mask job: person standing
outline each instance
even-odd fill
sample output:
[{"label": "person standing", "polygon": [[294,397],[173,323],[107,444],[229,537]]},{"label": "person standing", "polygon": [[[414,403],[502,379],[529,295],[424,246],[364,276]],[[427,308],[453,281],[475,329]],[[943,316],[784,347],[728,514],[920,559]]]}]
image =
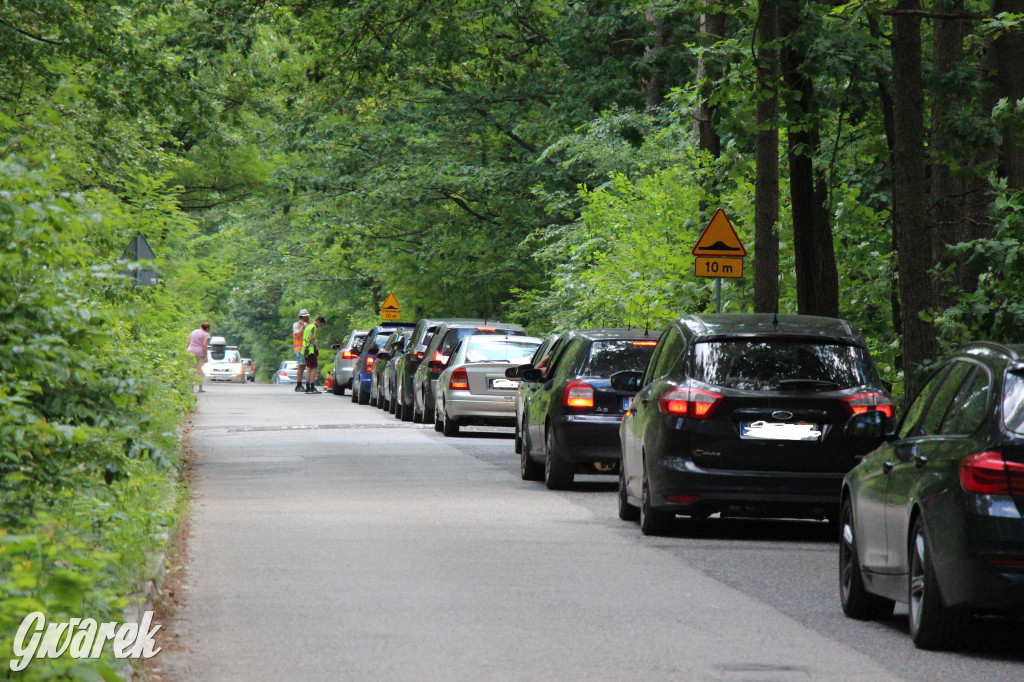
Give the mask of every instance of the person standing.
[{"label": "person standing", "polygon": [[292,335],[293,337],[293,347],[298,365],[296,375],[296,383],[295,392],[301,391],[304,371],[306,367],[304,357],[302,352],[303,342],[303,334],[305,329],[309,324],[309,312],[305,309],[301,309],[299,313],[299,319],[293,325]]},{"label": "person standing", "polygon": [[307,373],[305,393],[321,393],[315,387],[315,378],[318,371],[318,347],[316,338],[317,330],[325,324],[325,318],[322,316],[317,316],[312,325],[308,325],[304,330],[302,351]]},{"label": "person standing", "polygon": [[209,333],[210,325],[208,322],[202,322],[199,328],[192,331],[189,336],[187,350],[195,359],[196,372],[196,376],[199,386],[199,392],[204,392],[203,385],[204,374],[203,369],[207,359],[208,346],[211,336]]}]

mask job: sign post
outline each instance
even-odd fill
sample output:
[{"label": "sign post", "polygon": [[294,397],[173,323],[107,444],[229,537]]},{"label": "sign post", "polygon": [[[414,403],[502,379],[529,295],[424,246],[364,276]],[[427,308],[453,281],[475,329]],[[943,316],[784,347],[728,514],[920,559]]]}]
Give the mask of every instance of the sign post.
[{"label": "sign post", "polygon": [[715,278],[716,304],[716,313],[721,313],[721,278],[741,278],[743,273],[743,259],[746,255],[746,250],[736,233],[731,223],[723,210],[718,208],[692,250],[695,260],[695,272],[697,276]]},{"label": "sign post", "polygon": [[401,319],[400,307],[396,297],[390,291],[387,297],[381,307],[380,312],[382,320],[397,321]]}]

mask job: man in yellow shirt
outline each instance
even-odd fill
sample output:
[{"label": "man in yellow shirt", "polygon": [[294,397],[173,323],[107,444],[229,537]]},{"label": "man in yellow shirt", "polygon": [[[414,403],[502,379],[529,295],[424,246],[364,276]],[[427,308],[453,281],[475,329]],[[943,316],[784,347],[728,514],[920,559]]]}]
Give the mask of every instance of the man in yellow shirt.
[{"label": "man in yellow shirt", "polygon": [[[316,338],[316,334],[319,328],[325,324],[325,318],[322,316],[317,316],[312,324],[306,326],[303,332],[302,354],[304,358],[306,377],[305,393],[321,393],[315,387],[315,379],[318,372],[318,347]],[[301,381],[301,377],[297,377],[297,381]]]}]

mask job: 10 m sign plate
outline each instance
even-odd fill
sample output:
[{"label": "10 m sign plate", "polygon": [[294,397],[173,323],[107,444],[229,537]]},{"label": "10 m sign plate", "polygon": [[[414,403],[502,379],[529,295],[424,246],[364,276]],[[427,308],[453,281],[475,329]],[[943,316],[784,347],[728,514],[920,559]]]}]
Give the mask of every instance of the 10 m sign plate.
[{"label": "10 m sign plate", "polygon": [[707,257],[697,256],[695,263],[695,275],[703,277],[741,278],[743,273],[743,258],[716,257]]}]

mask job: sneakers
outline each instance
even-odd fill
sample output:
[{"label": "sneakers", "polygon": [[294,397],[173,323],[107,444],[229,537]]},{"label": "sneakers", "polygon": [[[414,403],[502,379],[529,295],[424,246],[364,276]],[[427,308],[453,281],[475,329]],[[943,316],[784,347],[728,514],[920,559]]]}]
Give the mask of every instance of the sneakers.
[{"label": "sneakers", "polygon": [[294,390],[294,392],[300,392],[303,390],[302,386],[302,382],[296,382],[296,386]]},{"label": "sneakers", "polygon": [[322,392],[313,387],[308,387],[305,392],[308,393],[315,394],[319,394]]}]

